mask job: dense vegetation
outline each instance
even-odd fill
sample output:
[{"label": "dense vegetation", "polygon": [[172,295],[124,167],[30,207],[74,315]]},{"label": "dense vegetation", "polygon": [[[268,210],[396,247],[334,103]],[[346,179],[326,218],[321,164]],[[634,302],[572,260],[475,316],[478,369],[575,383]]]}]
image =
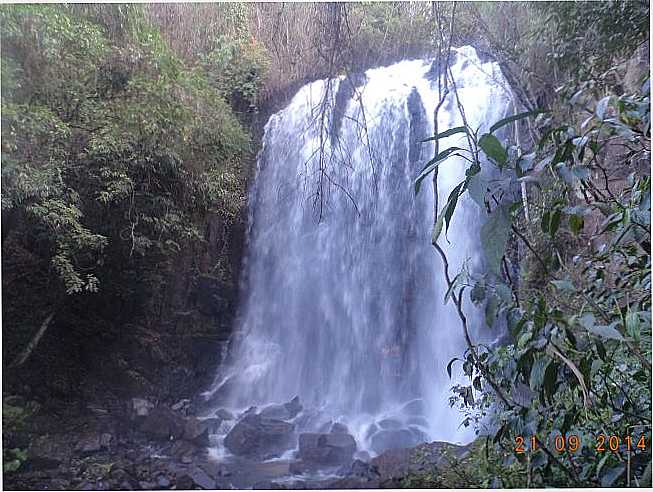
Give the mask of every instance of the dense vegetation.
[{"label": "dense vegetation", "polygon": [[[433,244],[446,262],[446,255],[437,243],[454,215],[459,197],[467,191],[489,215],[480,232],[488,273],[478,278],[465,271],[447,271],[448,296],[457,307],[468,342],[468,351],[448,365],[461,363],[470,384],[454,386],[451,402],[467,412],[466,425],[473,425],[488,438],[486,451],[496,458],[483,460],[486,467],[503,456],[502,465],[491,469],[499,478],[493,482],[502,486],[651,485],[651,391],[650,132],[650,87],[648,67],[637,71],[638,52],[648,41],[648,7],[642,3],[602,3],[528,7],[533,22],[507,26],[512,39],[499,40],[486,30],[488,45],[507,66],[506,74],[514,76],[516,67],[528,76],[514,77],[513,85],[526,112],[495,123],[489,132],[481,135],[467,125],[442,131],[435,140],[462,133],[469,140],[470,152],[442,147],[418,178],[418,184],[438,167],[455,152],[470,159],[467,177],[451,194],[434,226]],[[475,304],[484,308],[489,326],[507,325],[507,342],[495,347],[477,345],[469,336],[464,311]],[[543,52],[549,61],[549,75],[518,53]],[[416,483],[439,485],[438,477],[425,477]],[[495,135],[520,122],[512,134]],[[484,164],[494,168],[493,174],[480,173]],[[534,101],[547,101],[548,107],[535,109]],[[475,476],[471,483],[482,486],[483,478]],[[534,77],[543,93],[531,84]],[[451,26],[457,19],[450,11]]]},{"label": "dense vegetation", "polygon": [[[46,331],[58,328],[93,352],[73,370],[82,373],[109,342],[137,346],[136,356],[115,352],[115,365],[140,392],[156,391],[135,360],[148,350],[169,365],[179,332],[215,332],[216,322],[198,318],[198,286],[214,285],[219,293],[234,288],[241,244],[229,235],[242,224],[245,189],[261,125],[270,111],[283,104],[299,85],[319,77],[348,74],[408,57],[446,53],[448,45],[470,44],[499,61],[523,117],[483,136],[466,127],[439,131],[468,136],[471,147],[469,176],[451,196],[435,226],[434,241],[454,217],[459,195],[468,192],[488,213],[488,223],[480,232],[489,269],[481,279],[450,270],[450,301],[458,306],[464,330],[464,311],[475,304],[485,309],[489,326],[506,326],[509,335],[500,347],[471,346],[460,358],[470,383],[454,388],[452,400],[488,438],[476,441],[473,453],[453,467],[451,474],[429,473],[407,477],[408,486],[533,486],[650,484],[651,406],[650,187],[650,85],[648,81],[649,6],[645,1],[622,2],[283,4],[24,5],[0,7],[2,58],[2,215],[3,367],[14,366],[5,379],[20,393],[26,362],[45,349],[38,343]],[[3,405],[4,429],[18,427],[35,407]],[[65,397],[79,390],[69,381],[62,387],[48,371],[42,401],[52,392]],[[616,452],[596,451],[598,435],[621,437]],[[22,448],[4,451],[9,471],[26,458]],[[421,179],[434,175],[447,150],[426,167]],[[502,179],[489,181],[479,170],[490,165]],[[557,435],[565,436],[565,453],[555,451]],[[570,451],[571,435],[580,436],[581,450]],[[525,452],[515,451],[519,435],[525,437]],[[538,450],[531,451],[529,437],[539,437]],[[164,328],[164,321],[176,315],[174,329]],[[639,436],[646,436],[646,450],[637,448]]]}]

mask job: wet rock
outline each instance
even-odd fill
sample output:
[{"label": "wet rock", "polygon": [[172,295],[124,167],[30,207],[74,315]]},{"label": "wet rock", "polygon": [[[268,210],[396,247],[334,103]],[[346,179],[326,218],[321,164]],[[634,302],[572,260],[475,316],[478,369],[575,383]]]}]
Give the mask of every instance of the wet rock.
[{"label": "wet rock", "polygon": [[335,433],[348,434],[349,432],[347,426],[341,423],[336,422],[332,424],[330,431],[330,433]]},{"label": "wet rock", "polygon": [[147,400],[142,398],[132,398],[132,411],[134,416],[139,417],[145,417],[149,415],[150,411],[154,408],[154,404]]},{"label": "wet rock", "polygon": [[234,420],[234,417],[232,413],[227,410],[223,408],[221,408],[216,411],[214,415],[222,420],[227,420],[225,421]]},{"label": "wet rock", "polygon": [[361,451],[357,451],[354,456],[354,458],[365,462],[369,462],[371,458],[369,452],[362,450]]},{"label": "wet rock", "polygon": [[181,438],[184,432],[185,425],[183,419],[166,407],[155,407],[144,419],[140,426],[140,431],[153,438],[161,440],[177,439]]},{"label": "wet rock", "polygon": [[274,457],[279,456],[285,451],[294,447],[295,442],[294,425],[281,420],[265,418],[254,414],[248,414],[233,427],[224,440],[225,447],[235,455],[256,458]]},{"label": "wet rock", "polygon": [[241,413],[238,418],[241,420],[248,416],[252,415],[256,415],[258,412],[258,407],[254,406],[250,406],[247,410]]},{"label": "wet rock", "polygon": [[338,433],[329,434],[315,433],[305,433],[299,435],[299,451],[298,456],[302,461],[323,464],[345,464],[351,461],[356,450],[356,443],[354,437],[348,434]]},{"label": "wet rock", "polygon": [[295,396],[294,398],[284,405],[290,415],[290,419],[295,417],[302,411],[303,407],[301,404],[298,396]]},{"label": "wet rock", "polygon": [[183,455],[196,453],[199,449],[198,446],[191,442],[183,440],[184,441],[178,441],[173,444],[169,451],[172,456],[176,458],[181,458]]},{"label": "wet rock", "polygon": [[282,420],[290,420],[296,417],[303,408],[297,396],[290,401],[284,404],[279,405],[277,404],[270,405],[264,408],[259,414],[261,417]]},{"label": "wet rock", "polygon": [[338,473],[346,477],[359,478],[366,480],[378,480],[381,476],[376,466],[357,459],[350,465],[343,466]]},{"label": "wet rock", "polygon": [[377,471],[383,479],[398,477],[402,477],[410,471],[411,450],[406,448],[400,449],[391,449],[384,452],[370,461],[371,465],[375,466]]},{"label": "wet rock", "polygon": [[187,419],[184,426],[183,439],[194,443],[200,446],[209,446],[209,435],[211,426],[211,422],[207,422],[207,420],[201,420],[192,416],[191,418]]},{"label": "wet rock", "polygon": [[194,467],[190,469],[187,475],[191,480],[193,484],[203,489],[208,490],[214,489],[216,484],[215,480],[208,475],[205,471],[198,467]]},{"label": "wet rock", "polygon": [[428,435],[422,430],[419,427],[415,426],[409,426],[408,429],[413,435],[417,441],[417,442],[422,443],[428,441]]},{"label": "wet rock", "polygon": [[398,429],[402,427],[402,424],[398,421],[394,419],[384,419],[378,422],[378,426],[382,429]]},{"label": "wet rock", "polygon": [[420,441],[415,435],[414,433],[407,429],[382,429],[371,437],[371,447],[375,452],[380,453],[386,450],[390,449],[409,448],[417,445]]},{"label": "wet rock", "polygon": [[286,420],[290,419],[289,414],[284,405],[273,404],[263,408],[259,414],[261,417],[271,419]]}]

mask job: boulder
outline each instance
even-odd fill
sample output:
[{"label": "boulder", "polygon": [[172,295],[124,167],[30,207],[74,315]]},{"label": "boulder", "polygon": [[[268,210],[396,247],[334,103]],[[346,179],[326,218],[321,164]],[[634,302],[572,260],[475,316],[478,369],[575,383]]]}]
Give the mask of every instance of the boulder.
[{"label": "boulder", "polygon": [[181,462],[187,461],[192,463],[193,456],[200,450],[196,444],[184,440],[175,442],[169,452],[173,457]]},{"label": "boulder", "polygon": [[413,432],[407,429],[383,429],[376,433],[371,438],[371,449],[377,453],[380,453],[386,450],[391,449],[408,448],[413,447],[419,443],[420,441]]},{"label": "boulder", "polygon": [[319,433],[304,433],[299,435],[299,449],[298,458],[305,462],[329,465],[347,464],[351,461],[356,450],[356,444],[355,439],[351,435],[343,433],[331,433],[327,434]]},{"label": "boulder", "polygon": [[354,456],[355,459],[365,462],[369,462],[371,459],[370,453],[364,450],[360,450],[362,451],[357,451]]},{"label": "boulder", "polygon": [[290,418],[294,418],[303,410],[303,406],[301,404],[298,396],[296,396],[284,405],[287,411],[289,412]]},{"label": "boulder", "polygon": [[258,407],[254,406],[250,406],[247,410],[241,413],[238,417],[238,419],[243,419],[248,416],[253,415],[257,415],[258,413]]},{"label": "boulder", "polygon": [[345,465],[339,470],[339,474],[351,478],[358,478],[366,480],[378,480],[381,476],[376,466],[372,465],[360,460],[356,459],[349,465]]},{"label": "boulder", "polygon": [[348,434],[349,432],[347,426],[341,423],[336,422],[332,424],[330,431],[330,433],[335,433]]},{"label": "boulder", "polygon": [[289,414],[284,405],[273,404],[268,406],[267,406],[260,411],[259,415],[264,418],[282,420],[290,420]]},{"label": "boulder", "polygon": [[371,459],[370,464],[374,466],[383,479],[401,477],[405,476],[411,469],[411,450],[407,448],[403,448],[399,449],[389,449],[378,456]]},{"label": "boulder", "polygon": [[273,404],[268,406],[261,410],[259,414],[261,417],[282,420],[290,420],[296,417],[303,408],[299,401],[299,397],[296,396],[290,401],[284,404]]},{"label": "boulder", "polygon": [[211,423],[207,420],[201,420],[192,416],[185,421],[183,435],[183,439],[194,443],[200,446],[209,446],[209,435],[211,428]]},{"label": "boulder", "polygon": [[215,417],[228,421],[230,420],[234,420],[234,417],[232,413],[227,410],[223,408],[220,408],[214,413]]},{"label": "boulder", "polygon": [[226,448],[235,455],[253,458],[279,457],[284,452],[294,447],[295,443],[294,425],[281,420],[267,418],[251,413],[240,420],[225,437],[224,443]]},{"label": "boulder", "polygon": [[382,429],[398,429],[402,427],[402,423],[397,420],[388,418],[389,419],[384,419],[378,422],[378,426]]},{"label": "boulder", "polygon": [[163,440],[178,439],[182,437],[184,433],[185,424],[183,418],[176,414],[166,407],[155,407],[144,419],[140,426],[140,431],[156,439]]},{"label": "boulder", "polygon": [[198,467],[194,467],[188,472],[188,476],[192,479],[193,483],[203,489],[208,490],[214,489],[216,484],[215,480],[208,475],[205,471]]}]

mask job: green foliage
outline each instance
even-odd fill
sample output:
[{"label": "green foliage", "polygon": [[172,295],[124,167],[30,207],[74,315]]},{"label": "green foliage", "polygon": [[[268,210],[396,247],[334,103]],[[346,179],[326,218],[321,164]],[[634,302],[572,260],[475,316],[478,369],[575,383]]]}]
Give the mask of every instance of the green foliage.
[{"label": "green foliage", "polygon": [[511,454],[500,448],[496,448],[486,438],[479,438],[469,445],[469,449],[460,456],[456,455],[453,449],[446,447],[439,451],[438,466],[424,466],[425,456],[420,446],[414,450],[411,463],[424,470],[410,473],[401,480],[401,488],[442,488],[453,489],[476,488],[526,488],[526,475],[524,465],[518,461],[513,459]]},{"label": "green foliage", "polygon": [[209,53],[201,62],[210,82],[234,107],[241,108],[245,111],[255,110],[257,106],[258,95],[263,85],[270,63],[270,59],[266,48],[252,37],[250,40],[239,39],[231,40],[225,37],[220,37],[216,43],[217,47]]},{"label": "green foliage", "polygon": [[544,6],[538,6],[541,13],[545,15],[545,27],[536,34],[548,36],[548,31],[555,29],[556,40],[547,54],[548,59],[562,69],[573,73],[576,81],[593,80],[601,79],[615,57],[631,55],[633,48],[647,41],[649,34],[649,9],[648,2],[638,0],[626,1],[609,0],[598,2],[557,2]]},{"label": "green foliage", "polygon": [[[610,485],[625,482],[625,461],[631,453],[633,479],[641,478],[651,450],[625,449],[626,435],[636,442],[642,435],[650,441],[651,383],[651,346],[650,177],[637,171],[639,164],[650,160],[650,103],[647,83],[639,94],[603,98],[589,118],[577,124],[560,124],[551,117],[538,120],[542,137],[532,155],[513,145],[508,153],[498,140],[486,145],[469,128],[474,146],[470,156],[482,151],[501,172],[505,180],[485,193],[482,202],[493,209],[481,233],[481,242],[490,270],[488,274],[453,287],[459,297],[467,285],[474,285],[470,297],[473,303],[484,305],[490,326],[499,314],[506,318],[511,340],[501,347],[471,347],[465,354],[463,369],[471,384],[455,386],[452,401],[468,413],[465,424],[488,425],[498,445],[510,450],[516,436],[536,436],[543,441],[540,449],[531,453],[529,465],[534,482],[549,486],[562,486],[569,483]],[[526,278],[520,285],[500,273],[501,261],[508,261],[506,249],[511,230],[525,230],[514,239],[523,242],[541,265],[539,281],[531,286]],[[538,228],[523,222],[524,201],[513,191],[517,183],[537,184],[541,199],[530,206],[531,219]],[[555,436],[580,436],[581,450],[557,460],[553,445]],[[622,446],[618,451],[606,454],[597,451],[597,436],[619,436]],[[599,225],[589,237],[583,234],[586,217]],[[607,175],[621,172],[616,184]],[[524,461],[524,454],[515,453],[515,458]],[[618,168],[607,159],[620,162]],[[581,235],[585,240],[570,240]]]},{"label": "green foliage", "polygon": [[[3,236],[3,266],[17,259],[17,250],[5,250],[8,243],[30,252],[34,277],[45,276],[52,281],[47,294],[51,302],[59,302],[67,295],[98,292],[107,287],[118,289],[134,280],[145,283],[165,270],[184,246],[202,241],[201,227],[208,212],[219,213],[228,222],[235,219],[240,209],[243,183],[240,161],[249,151],[249,139],[225,100],[216,92],[202,70],[185,66],[169,49],[157,29],[146,22],[139,5],[112,7],[21,5],[0,8],[2,28],[2,190]],[[6,244],[5,236],[15,238]]]},{"label": "green foliage", "polygon": [[351,62],[365,66],[373,66],[396,61],[402,58],[418,56],[427,52],[431,46],[433,27],[430,17],[430,8],[429,4],[393,2],[359,2],[351,5],[350,14],[351,20],[350,25],[358,27],[354,31],[348,47],[352,50]]},{"label": "green foliage", "polygon": [[38,411],[39,407],[35,402],[29,402],[23,405],[17,404],[13,402],[9,402],[10,398],[3,398],[2,411],[2,423],[4,436],[3,459],[3,471],[4,473],[17,471],[26,460],[28,456],[26,450],[19,448],[10,448],[6,446],[7,441],[7,437],[19,432],[23,432],[26,428],[26,423],[27,419]]}]

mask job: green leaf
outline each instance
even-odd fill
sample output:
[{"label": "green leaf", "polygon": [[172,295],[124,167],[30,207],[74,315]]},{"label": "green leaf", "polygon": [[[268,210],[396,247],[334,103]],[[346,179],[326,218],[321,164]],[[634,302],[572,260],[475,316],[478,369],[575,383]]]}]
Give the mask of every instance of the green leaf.
[{"label": "green leaf", "polygon": [[446,224],[445,235],[448,231],[449,225],[459,198],[461,189],[465,182],[461,182],[453,189],[449,196],[445,213],[445,220]]},{"label": "green leaf", "polygon": [[443,227],[444,219],[444,214],[440,214],[437,218],[433,228],[431,240],[432,244],[434,245],[436,244]]},{"label": "green leaf", "polygon": [[501,169],[507,161],[507,154],[505,149],[495,136],[488,134],[484,134],[479,141],[479,145],[486,155],[497,163]]},{"label": "green leaf", "polygon": [[638,341],[640,337],[640,324],[639,317],[637,312],[628,310],[628,311],[625,317],[625,321],[626,331],[629,336]]},{"label": "green leaf", "polygon": [[548,211],[543,212],[540,225],[541,225],[541,229],[543,233],[547,234],[549,230],[550,218],[550,211],[546,210]]},{"label": "green leaf", "polygon": [[467,186],[469,194],[474,201],[481,207],[485,206],[484,200],[486,191],[488,186],[488,182],[479,172],[468,179],[468,186]]},{"label": "green leaf", "polygon": [[450,136],[459,133],[467,133],[467,128],[464,126],[458,126],[460,127],[455,127],[447,130],[443,132],[439,133],[432,137],[423,140],[420,142],[426,142],[436,140]]},{"label": "green leaf", "polygon": [[501,261],[505,252],[506,245],[509,237],[511,224],[509,216],[504,205],[497,207],[491,214],[489,218],[481,228],[480,234],[481,244],[487,263],[489,269],[492,273],[499,274]]},{"label": "green leaf", "polygon": [[538,109],[532,111],[524,112],[504,118],[495,123],[490,129],[489,133],[493,133],[500,128],[508,124],[521,119],[540,114],[549,112],[545,110]]},{"label": "green leaf", "polygon": [[569,216],[569,225],[572,232],[577,235],[583,230],[584,224],[584,218],[580,215],[573,214]]},{"label": "green leaf", "polygon": [[548,231],[552,239],[554,237],[559,227],[560,222],[561,218],[561,212],[558,208],[557,210],[555,210],[551,216],[549,227],[549,231]]},{"label": "green leaf", "polygon": [[549,399],[554,395],[557,379],[558,367],[556,363],[552,363],[547,366],[545,371],[544,378],[544,388],[545,392]]},{"label": "green leaf", "polygon": [[454,358],[450,360],[447,366],[447,372],[450,379],[452,376],[452,366],[455,361],[457,361],[462,360],[456,357],[455,357]]},{"label": "green leaf", "polygon": [[535,361],[531,370],[530,375],[529,384],[530,388],[534,391],[538,391],[541,387],[543,383],[546,370],[551,361],[547,358],[541,357]]},{"label": "green leaf", "polygon": [[615,327],[618,324],[615,322],[609,325],[596,325],[588,327],[588,331],[595,335],[605,338],[617,340],[623,340],[623,337]]},{"label": "green leaf", "polygon": [[466,150],[459,147],[450,147],[441,152],[425,165],[416,179],[415,184],[415,195],[418,194],[421,187],[421,183],[425,177],[426,177],[435,170],[438,166],[440,164],[452,155],[456,151],[464,151]]},{"label": "green leaf", "polygon": [[470,297],[471,301],[475,304],[482,302],[485,298],[486,291],[485,282],[481,280],[475,284],[470,293]]}]

